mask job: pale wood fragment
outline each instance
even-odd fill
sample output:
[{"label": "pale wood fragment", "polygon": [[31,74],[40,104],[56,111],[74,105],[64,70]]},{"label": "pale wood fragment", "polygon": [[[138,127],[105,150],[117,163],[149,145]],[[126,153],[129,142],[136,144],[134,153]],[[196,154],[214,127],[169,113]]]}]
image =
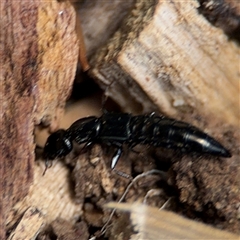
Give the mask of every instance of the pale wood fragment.
[{"label": "pale wood fragment", "polygon": [[48,120],[52,129],[56,128],[63,113],[66,99],[68,98],[71,92],[72,85],[75,75],[78,58],[78,42],[75,30],[75,12],[73,6],[68,2],[63,1],[63,2],[52,1],[47,3],[43,1],[38,9],[38,19],[36,29],[37,34],[38,32],[38,49],[39,53],[37,59],[39,64],[37,69],[38,71],[38,83],[35,87],[36,101],[35,118],[36,124],[38,124],[49,116]]},{"label": "pale wood fragment", "polygon": [[76,203],[72,197],[71,192],[69,189],[68,169],[60,162],[55,162],[53,166],[43,175],[45,165],[43,160],[39,160],[38,162],[34,163],[34,179],[33,183],[30,188],[28,195],[23,199],[15,205],[8,215],[7,222],[9,229],[15,222],[16,218],[20,216],[29,208],[33,207],[37,208],[39,212],[41,212],[43,220],[42,220],[45,225],[49,224],[59,217],[64,219],[67,221],[74,222],[76,216],[80,216],[82,212],[82,205]]},{"label": "pale wood fragment", "polygon": [[131,9],[134,5],[134,0],[123,1],[115,0],[110,1],[100,0],[92,0],[90,1],[82,1],[82,3],[76,3],[76,1],[72,1],[75,5],[78,10],[77,12],[81,21],[82,29],[84,37],[84,40],[86,47],[87,56],[90,57],[98,50],[98,48],[107,43],[109,38],[112,36],[119,27],[124,18],[126,17]]},{"label": "pale wood fragment", "polygon": [[[149,99],[161,111],[170,116],[176,117],[183,114],[183,110],[187,112],[196,111],[205,121],[210,121],[214,117],[220,121],[239,125],[239,104],[238,97],[240,93],[239,84],[239,61],[240,51],[238,46],[233,42],[229,41],[227,36],[219,29],[213,26],[202,16],[198,12],[199,5],[197,1],[180,2],[176,1],[150,1],[146,2],[138,1],[135,8],[120,30],[116,32],[108,45],[99,50],[92,60],[93,68],[91,72],[103,88],[110,86],[107,93],[121,105],[124,110],[136,112],[136,103],[141,104],[144,112],[151,110]],[[131,99],[135,100],[133,105]]]},{"label": "pale wood fragment", "polygon": [[233,234],[229,232],[216,229],[204,224],[187,219],[180,216],[174,213],[168,211],[162,210],[144,205],[139,204],[109,203],[105,207],[115,208],[121,211],[126,211],[131,213],[131,220],[137,234],[132,235],[131,240],[144,239],[207,239],[239,239],[239,235]]},{"label": "pale wood fragment", "polygon": [[30,207],[30,208],[26,210],[14,231],[13,230],[8,238],[8,240],[30,239],[34,239],[36,238],[38,233],[41,231],[42,227],[44,227],[44,222],[43,217],[41,213],[39,210],[33,207]]}]

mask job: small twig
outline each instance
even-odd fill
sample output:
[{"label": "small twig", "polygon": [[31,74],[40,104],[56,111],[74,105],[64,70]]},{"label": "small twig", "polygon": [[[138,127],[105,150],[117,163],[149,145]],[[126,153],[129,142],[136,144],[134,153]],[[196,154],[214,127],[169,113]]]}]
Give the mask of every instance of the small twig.
[{"label": "small twig", "polygon": [[163,204],[159,210],[162,210],[166,208],[166,207],[173,198],[174,197],[169,197],[167,201]]},{"label": "small twig", "polygon": [[147,202],[148,197],[153,196],[160,196],[163,192],[163,190],[161,189],[152,189],[148,191],[144,198],[143,203],[144,204],[148,203]]},{"label": "small twig", "polygon": [[[128,186],[122,196],[119,200],[118,203],[121,203],[123,201],[130,189],[133,185],[137,181],[142,178],[150,175],[157,174],[159,174],[164,180],[166,174],[162,171],[155,169],[148,171],[141,174],[140,174],[133,179]],[[114,208],[111,213],[107,221],[104,225],[101,230],[101,234],[103,235],[106,231],[108,225],[117,209],[115,208]]]}]

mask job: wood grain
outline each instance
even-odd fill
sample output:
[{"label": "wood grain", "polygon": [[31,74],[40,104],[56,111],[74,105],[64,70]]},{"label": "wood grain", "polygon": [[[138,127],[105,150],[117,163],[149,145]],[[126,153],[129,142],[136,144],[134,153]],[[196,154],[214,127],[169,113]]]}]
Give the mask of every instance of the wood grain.
[{"label": "wood grain", "polygon": [[1,106],[1,155],[0,167],[1,179],[1,190],[0,239],[5,239],[5,229],[6,219],[13,205],[27,195],[30,186],[33,180],[33,164],[35,157],[34,151],[35,147],[33,134],[34,124],[38,124],[44,122],[51,125],[51,128],[55,128],[63,111],[66,99],[69,95],[77,66],[78,50],[77,40],[75,32],[75,13],[73,8],[69,3],[53,1],[48,2],[44,1],[21,1],[17,5],[15,1],[2,1],[1,6],[1,84],[0,92]]},{"label": "wood grain", "polygon": [[240,52],[239,48],[235,43],[228,40],[221,30],[213,26],[202,16],[198,14],[198,1],[185,2],[173,1],[150,1],[146,2],[138,1],[135,8],[120,29],[115,34],[106,46],[98,51],[92,61],[92,74],[103,88],[108,90],[107,94],[117,101],[124,110],[134,112],[138,111],[149,112],[152,108],[152,102],[162,113],[178,118],[185,113],[195,112],[208,122],[217,117],[219,122],[226,122],[238,126],[239,122],[239,103],[236,97],[240,95],[239,80],[239,60]]},{"label": "wood grain", "polygon": [[184,239],[235,239],[235,240],[239,239],[239,235],[232,234],[226,231],[222,231],[211,227],[201,223],[189,220],[178,215],[167,211],[135,203],[136,204],[129,204],[109,203],[105,207],[115,208],[121,211],[126,211],[131,213],[131,220],[135,230],[139,233],[132,235],[131,240],[144,239]]}]

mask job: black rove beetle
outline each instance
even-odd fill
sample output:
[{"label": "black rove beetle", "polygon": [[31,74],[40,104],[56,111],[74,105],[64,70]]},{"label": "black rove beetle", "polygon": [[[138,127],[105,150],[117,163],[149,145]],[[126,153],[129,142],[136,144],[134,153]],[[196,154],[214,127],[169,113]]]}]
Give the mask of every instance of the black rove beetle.
[{"label": "black rove beetle", "polygon": [[150,145],[156,147],[161,147],[175,149],[179,149],[184,152],[192,152],[207,153],[213,155],[224,157],[231,157],[230,152],[214,139],[199,129],[187,123],[168,118],[163,116],[159,116],[154,114],[134,116],[126,113],[104,113],[100,118],[92,116],[80,119],[76,121],[66,130],[61,129],[51,134],[48,138],[44,148],[44,157],[46,160],[46,169],[48,166],[48,161],[57,158],[63,157],[70,153],[73,147],[73,140],[79,144],[85,143],[88,146],[95,143],[104,144],[115,147],[116,151],[112,159],[111,167],[112,169],[116,166],[117,162],[121,155],[123,143],[132,148],[139,144]]}]

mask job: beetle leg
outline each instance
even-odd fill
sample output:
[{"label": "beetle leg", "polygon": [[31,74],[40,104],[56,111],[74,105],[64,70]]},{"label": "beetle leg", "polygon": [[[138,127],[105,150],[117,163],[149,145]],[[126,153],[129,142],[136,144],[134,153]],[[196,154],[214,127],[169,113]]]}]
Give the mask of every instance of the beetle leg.
[{"label": "beetle leg", "polygon": [[111,166],[112,171],[115,167],[122,153],[122,147],[119,147],[115,153],[112,159]]},{"label": "beetle leg", "polygon": [[83,147],[83,149],[85,149],[92,145],[94,143],[90,141],[86,143]]}]

